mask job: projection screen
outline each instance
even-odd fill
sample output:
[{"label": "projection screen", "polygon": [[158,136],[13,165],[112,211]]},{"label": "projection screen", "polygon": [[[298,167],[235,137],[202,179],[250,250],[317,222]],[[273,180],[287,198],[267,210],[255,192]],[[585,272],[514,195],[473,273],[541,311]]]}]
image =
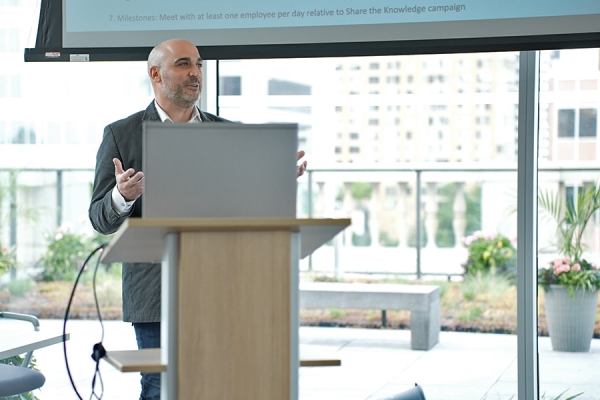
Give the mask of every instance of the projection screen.
[{"label": "projection screen", "polygon": [[[61,2],[61,51],[69,53],[68,49],[89,50],[90,53],[128,53],[123,49],[137,49],[141,54],[164,39],[175,37],[189,39],[203,49],[203,57],[223,59],[304,56],[397,54],[466,51],[542,49],[557,47],[585,47],[600,46],[600,1],[594,0],[412,0],[331,0],[327,2],[312,0],[256,0],[252,1],[226,0],[208,2],[204,0],[55,0]],[[45,46],[38,43],[36,48]]]}]

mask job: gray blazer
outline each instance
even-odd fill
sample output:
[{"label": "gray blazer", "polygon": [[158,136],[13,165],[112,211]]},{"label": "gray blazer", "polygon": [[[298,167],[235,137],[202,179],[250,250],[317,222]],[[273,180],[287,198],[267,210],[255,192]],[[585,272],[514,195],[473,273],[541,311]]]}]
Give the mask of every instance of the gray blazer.
[{"label": "gray blazer", "polygon": [[[112,159],[117,158],[121,160],[124,169],[133,168],[136,172],[142,170],[142,127],[143,121],[161,121],[153,101],[146,110],[138,112],[124,119],[111,123],[105,127],[102,141],[96,156],[96,162],[94,186],[89,212],[89,217],[93,227],[100,233],[109,234],[116,232],[125,219],[130,218],[141,217],[141,198],[138,198],[128,213],[120,215],[112,206],[111,193],[116,183],[114,173],[114,165]],[[124,263],[122,273],[123,320],[129,322],[160,322],[160,287],[161,281],[160,264],[138,264]],[[203,122],[230,122],[224,119],[206,112],[200,111],[200,115]]]}]

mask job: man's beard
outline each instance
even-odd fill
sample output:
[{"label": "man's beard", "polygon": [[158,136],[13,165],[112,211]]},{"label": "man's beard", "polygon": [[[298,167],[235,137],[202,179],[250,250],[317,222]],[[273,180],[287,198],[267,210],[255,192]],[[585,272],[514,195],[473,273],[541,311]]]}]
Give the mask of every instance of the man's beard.
[{"label": "man's beard", "polygon": [[180,85],[173,84],[172,80],[165,75],[162,76],[163,86],[163,93],[167,99],[177,106],[184,108],[192,107],[197,101],[200,95],[200,90],[195,94],[188,94],[185,89],[187,85],[196,83],[200,85],[201,83],[198,78],[191,78],[185,81]]}]

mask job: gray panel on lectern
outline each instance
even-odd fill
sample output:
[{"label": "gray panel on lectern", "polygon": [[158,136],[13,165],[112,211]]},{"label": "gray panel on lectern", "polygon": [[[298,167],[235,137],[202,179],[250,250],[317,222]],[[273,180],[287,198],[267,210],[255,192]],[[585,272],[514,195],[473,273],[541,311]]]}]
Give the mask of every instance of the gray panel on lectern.
[{"label": "gray panel on lectern", "polygon": [[228,217],[296,217],[297,124],[251,124],[217,123],[182,124],[146,122],[143,131],[143,171],[145,175],[145,188],[142,197],[143,217],[158,218]]}]

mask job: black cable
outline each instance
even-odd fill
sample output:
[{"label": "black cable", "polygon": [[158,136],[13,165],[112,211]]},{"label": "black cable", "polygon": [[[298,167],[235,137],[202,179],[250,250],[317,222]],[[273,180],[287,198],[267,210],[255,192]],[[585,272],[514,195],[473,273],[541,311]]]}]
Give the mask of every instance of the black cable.
[{"label": "black cable", "polygon": [[[66,367],[70,382],[77,396],[81,400],[83,400],[76,387],[69,366],[66,345],[66,326],[68,319],[70,310],[79,280],[89,261],[97,252],[100,252],[96,264],[93,279],[93,287],[95,302],[97,313],[102,329],[102,333],[101,340],[104,336],[104,328],[102,322],[98,301],[97,300],[95,283],[96,273],[100,262],[100,256],[109,242],[106,242],[94,249],[88,256],[83,263],[75,280],[70,296],[63,321],[63,350]],[[92,392],[90,399],[94,396],[97,398],[101,398],[104,389],[102,379],[99,370],[99,361],[106,353],[102,345],[102,339],[101,342],[94,345],[94,350],[92,357],[96,362],[96,366],[92,383]],[[102,392],[99,397],[94,393],[95,388],[96,376],[98,376],[100,381]]]},{"label": "black cable", "polygon": [[[101,340],[93,346],[92,358],[96,361],[94,376],[92,380],[92,391],[90,396],[90,400],[92,400],[92,398],[101,399],[104,391],[103,381],[101,375],[99,368],[99,364],[101,359],[107,354],[102,344],[104,336],[104,328],[100,311],[100,309],[97,297],[96,284],[96,279],[99,263],[100,257],[99,255],[94,271],[93,278],[92,282],[95,305],[99,322],[101,326]],[[95,390],[96,377],[98,377],[100,382],[101,390],[100,396],[96,395]],[[103,247],[101,251],[103,251]]]}]

